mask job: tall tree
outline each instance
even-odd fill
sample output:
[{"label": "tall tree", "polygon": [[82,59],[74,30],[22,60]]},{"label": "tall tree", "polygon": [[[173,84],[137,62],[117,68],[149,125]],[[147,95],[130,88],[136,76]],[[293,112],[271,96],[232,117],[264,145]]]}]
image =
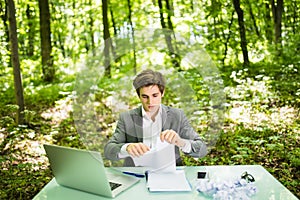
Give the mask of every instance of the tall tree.
[{"label": "tall tree", "polygon": [[[8,12],[7,3],[6,1],[4,2],[2,3],[1,1],[0,6],[0,10],[1,18],[3,22],[5,34],[7,37],[5,39],[6,45],[7,43],[6,48],[6,49],[9,53],[10,48],[9,43],[10,39],[9,38],[9,29],[7,21],[8,21]],[[11,60],[9,63],[9,66],[11,66]],[[4,5],[2,4],[4,3]],[[1,58],[0,60],[1,62]]]},{"label": "tall tree", "polygon": [[103,24],[103,28],[104,50],[104,56],[105,76],[110,77],[111,77],[110,57],[110,48],[112,44],[111,43],[109,28],[108,15],[108,4],[107,0],[102,0],[102,6]]},{"label": "tall tree", "polygon": [[127,0],[128,8],[128,16],[129,22],[131,29],[131,35],[133,43],[133,54],[134,58],[133,63],[133,69],[135,74],[137,73],[136,64],[137,66],[136,62],[137,58],[136,60],[136,54],[135,39],[134,29],[132,19],[132,10],[131,1],[129,0]]},{"label": "tall tree", "polygon": [[271,15],[270,7],[268,2],[266,2],[265,5],[264,20],[265,26],[264,28],[266,37],[269,43],[272,43],[274,41],[273,36],[272,22]]},{"label": "tall tree", "polygon": [[281,38],[282,26],[282,22],[283,4],[283,0],[277,0],[276,4],[275,1],[276,0],[271,0],[272,9],[274,25],[275,37],[275,43],[277,44],[281,44]]},{"label": "tall tree", "polygon": [[[161,25],[164,30],[164,34],[166,42],[168,48],[172,63],[174,67],[175,68],[180,71],[180,60],[179,56],[175,53],[175,49],[172,43],[172,34],[174,37],[173,26],[171,21],[170,10],[170,5],[168,1],[169,0],[166,0],[166,9],[164,9],[163,5],[162,0],[158,0],[159,11],[160,15],[160,21]],[[164,14],[164,10],[168,11],[167,16],[168,22],[166,25]],[[167,25],[168,23],[168,27]]]},{"label": "tall tree", "polygon": [[[114,17],[114,13],[112,7],[111,3],[110,5],[109,3],[109,9],[112,23],[114,36],[113,37],[117,35],[117,30],[116,23]],[[116,49],[111,41],[111,48],[114,59],[114,60],[118,62],[120,58],[119,58],[117,54]]]},{"label": "tall tree", "polygon": [[51,38],[50,21],[49,1],[47,0],[39,0],[40,20],[40,28],[41,46],[42,66],[43,73],[43,77],[44,81],[48,82],[52,82],[54,80],[55,74],[55,69],[53,63],[53,58],[51,54],[52,52]]},{"label": "tall tree", "polygon": [[29,56],[33,56],[34,54],[34,43],[35,29],[34,17],[35,17],[34,14],[35,13],[33,9],[35,9],[28,4],[27,3],[26,14],[28,22],[28,40],[27,55]]},{"label": "tall tree", "polygon": [[248,0],[247,0],[247,4],[249,8],[249,12],[251,19],[253,23],[254,28],[257,36],[258,36],[259,38],[260,34],[256,21],[255,14],[253,12],[252,5],[250,1]]},{"label": "tall tree", "polygon": [[166,4],[167,16],[168,28],[174,32],[174,29],[173,24],[171,18],[171,16],[174,16],[174,12],[173,7],[170,3],[169,0],[165,0]]},{"label": "tall tree", "polygon": [[300,6],[298,1],[298,3],[295,1],[293,1],[292,4],[292,9],[293,7],[292,11],[293,15],[292,13],[292,28],[294,35],[298,34],[299,28],[300,28],[299,23],[300,23],[299,20],[299,12]]},{"label": "tall tree", "polygon": [[240,0],[233,0],[234,7],[237,13],[238,17],[239,29],[241,42],[240,42],[243,55],[244,63],[244,65],[248,65],[249,64],[249,60],[247,46],[246,33],[244,21],[244,16],[243,11],[240,6]]},{"label": "tall tree", "polygon": [[17,27],[16,23],[15,10],[15,5],[13,0],[5,0],[7,1],[8,13],[9,25],[9,29],[11,56],[12,63],[13,69],[14,79],[15,95],[18,108],[16,119],[17,124],[23,124],[24,122],[24,102],[23,89],[21,77],[20,63],[19,59],[18,44]]},{"label": "tall tree", "polygon": [[89,10],[89,34],[91,43],[91,47],[93,56],[95,56],[95,48],[94,33],[94,22],[95,22],[93,14],[93,7],[92,2],[93,1],[89,0],[88,3],[90,9]]},{"label": "tall tree", "polygon": [[225,60],[227,55],[228,50],[229,42],[232,32],[231,27],[233,23],[234,13],[234,11],[232,11],[231,18],[229,22],[228,23],[228,33],[226,36],[224,29],[222,32],[223,37],[225,40],[224,44],[225,48],[224,51],[224,55],[222,59],[222,63],[223,65],[225,64]]},{"label": "tall tree", "polygon": [[[69,18],[67,18],[67,15],[65,11],[67,9],[64,7],[69,5],[65,4],[62,5],[56,2],[51,1],[50,6],[51,11],[52,9],[51,16],[51,25],[53,28],[51,32],[52,32],[52,38],[51,42],[53,42],[53,45],[59,49],[61,53],[64,58],[71,57],[72,55],[70,46],[66,44],[66,38],[68,33],[68,25],[67,20],[68,22],[73,21]],[[69,31],[70,34],[72,32],[70,31]]]}]

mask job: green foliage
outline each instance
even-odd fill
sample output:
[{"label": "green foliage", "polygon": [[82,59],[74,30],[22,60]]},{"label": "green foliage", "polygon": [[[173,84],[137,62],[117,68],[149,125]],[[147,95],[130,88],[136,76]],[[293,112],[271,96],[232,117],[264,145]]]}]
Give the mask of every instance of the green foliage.
[{"label": "green foliage", "polygon": [[[299,190],[298,192],[300,174],[299,173],[299,149],[298,151],[299,142],[297,139],[300,133],[299,118],[299,107],[290,107],[294,104],[287,100],[289,96],[281,95],[284,93],[277,93],[278,89],[274,87],[274,78],[265,75],[267,71],[274,73],[273,69],[265,68],[261,66],[254,66],[249,69],[238,69],[225,76],[232,79],[225,78],[226,85],[225,90],[227,94],[227,115],[223,130],[215,147],[211,151],[208,156],[198,160],[188,157],[184,157],[185,164],[190,165],[238,165],[259,164],[263,166],[283,184],[295,194],[299,197]],[[297,88],[291,86],[285,89],[290,92],[297,90]],[[290,78],[292,86],[295,79]],[[261,75],[256,71],[260,68]],[[281,80],[282,85],[287,81]]]},{"label": "green foliage", "polygon": [[[283,97],[274,94],[273,79],[264,75],[254,76],[256,70],[252,68],[229,72],[225,81],[226,85],[225,91],[228,95],[227,104],[228,112],[224,126],[217,144],[206,157],[198,160],[185,156],[183,158],[186,165],[223,165],[256,164],[262,165],[282,183],[298,196],[295,188],[299,187],[299,174],[298,169],[300,164],[298,142],[295,138],[299,136],[299,118],[295,115],[296,109],[277,103]],[[113,131],[117,117],[117,113],[110,104],[109,97],[119,94],[122,101],[128,101],[131,106],[136,105],[137,101],[135,94],[122,93],[122,89],[118,88],[119,82],[125,80],[122,76],[127,77],[125,72],[123,75],[119,74],[112,79],[99,79],[93,102],[97,102],[96,112],[99,117],[99,133],[91,134],[84,138],[78,134],[72,115],[61,118],[56,114],[66,109],[72,98],[72,84],[54,84],[42,86],[32,86],[31,90],[36,92],[27,93],[28,98],[27,103],[31,105],[39,104],[39,110],[34,105],[32,110],[25,110],[25,116],[30,126],[16,127],[13,114],[17,108],[14,104],[7,105],[2,108],[7,115],[2,115],[0,122],[2,129],[1,152],[2,184],[7,186],[1,194],[1,198],[14,198],[31,199],[52,177],[46,161],[33,162],[32,158],[39,158],[41,154],[32,153],[32,145],[35,141],[50,142],[60,145],[81,148],[86,148],[102,151],[103,145]],[[204,106],[209,94],[202,81],[201,77],[191,71],[186,71],[184,75],[186,80],[196,92],[200,105]],[[165,100],[171,102],[176,93],[165,96]],[[202,127],[207,125],[206,118],[202,116]],[[45,90],[52,98],[45,99]],[[203,135],[205,138],[205,128],[199,128]],[[45,117],[45,113],[54,115],[51,117]],[[105,161],[107,165],[113,164]],[[204,111],[201,115],[207,115]],[[37,98],[30,97],[31,94]],[[199,121],[192,122],[197,124]]]},{"label": "green foliage", "polygon": [[31,199],[33,194],[39,191],[39,188],[43,187],[46,183],[50,181],[51,173],[49,168],[37,160],[42,160],[37,143],[38,140],[43,141],[43,132],[50,128],[40,122],[40,126],[34,128],[30,128],[26,126],[14,126],[13,119],[10,125],[2,120],[0,122],[1,132],[1,143],[0,147],[1,151],[0,157],[1,173],[1,177],[0,184],[2,188],[0,192],[0,199]]},{"label": "green foliage", "polygon": [[74,121],[70,118],[66,118],[68,119],[64,119],[59,125],[59,126],[55,132],[52,137],[55,144],[62,146],[66,146],[75,148],[84,149],[85,147],[81,140],[80,136],[77,132],[75,128]]},{"label": "green foliage", "polygon": [[[160,28],[159,10],[156,1],[132,1],[132,19],[134,27],[129,26],[127,1],[110,0],[110,33],[114,37],[113,44],[116,55],[111,55],[112,78],[103,77],[100,70],[89,74],[76,74],[79,70],[79,65],[83,63],[89,68],[103,66],[102,16],[101,7],[98,1],[52,1],[50,6],[52,43],[53,47],[52,53],[56,70],[56,79],[52,84],[42,83],[42,67],[40,63],[40,45],[38,3],[20,0],[16,6],[20,61],[24,91],[26,124],[18,127],[15,121],[17,110],[14,91],[13,72],[10,61],[7,22],[5,22],[5,1],[0,3],[2,20],[0,24],[0,142],[1,185],[0,199],[30,199],[52,178],[44,152],[38,151],[43,143],[53,143],[61,145],[102,151],[104,143],[113,132],[118,115],[122,111],[135,107],[139,102],[131,83],[135,70],[139,70],[142,66],[159,66],[172,67],[171,60],[166,49],[160,49],[164,45],[156,37],[152,41],[158,49],[150,48],[141,41],[136,43],[137,67],[133,68],[133,51],[131,31],[151,27]],[[172,11],[164,10],[164,14],[171,13],[174,31],[183,37],[198,43],[205,49],[219,66],[224,83],[227,101],[225,122],[216,145],[205,158],[198,160],[183,156],[186,165],[247,164],[261,164],[289,189],[299,197],[299,153],[299,123],[300,91],[299,16],[295,15],[299,9],[299,0],[286,1],[284,9],[281,44],[274,44],[274,26],[271,5],[264,1],[240,2],[244,12],[248,52],[251,63],[246,69],[241,62],[240,33],[236,14],[231,1],[196,1],[190,2],[172,1]],[[210,90],[203,78],[195,69],[180,71],[172,77],[175,86],[167,89],[163,100],[165,104],[185,108],[194,126],[201,136],[205,137],[211,114],[209,110],[211,101]],[[86,75],[87,88],[90,93],[90,99],[83,99],[93,103],[94,111],[91,115],[97,119],[89,128],[88,116],[80,123],[74,119],[74,111],[70,107],[76,97],[76,89],[80,75]],[[186,98],[182,98],[178,93],[194,100],[199,110],[194,112]],[[174,49],[185,49],[187,45],[173,40]],[[189,88],[193,90],[194,94],[185,93]],[[76,105],[82,108],[87,101]],[[184,87],[176,87],[177,83]],[[183,83],[177,80],[179,76]]]},{"label": "green foliage", "polygon": [[[6,186],[1,188],[0,195],[1,199],[32,199],[29,197],[33,197],[32,194],[38,193],[40,189],[51,180],[51,172],[49,168],[34,170],[36,168],[40,168],[41,166],[34,165],[30,163],[26,163],[22,164],[20,160],[15,160],[14,158],[5,157],[1,158],[0,163],[2,164],[1,175],[0,186]],[[3,169],[3,159],[4,159],[9,168]]]}]

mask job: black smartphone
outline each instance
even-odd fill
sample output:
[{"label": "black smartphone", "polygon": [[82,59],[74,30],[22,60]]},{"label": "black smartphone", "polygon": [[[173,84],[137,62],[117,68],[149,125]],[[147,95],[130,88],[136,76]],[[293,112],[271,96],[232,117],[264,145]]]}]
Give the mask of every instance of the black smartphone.
[{"label": "black smartphone", "polygon": [[201,171],[197,172],[197,178],[200,179],[207,179],[208,177],[208,173],[205,171]]}]

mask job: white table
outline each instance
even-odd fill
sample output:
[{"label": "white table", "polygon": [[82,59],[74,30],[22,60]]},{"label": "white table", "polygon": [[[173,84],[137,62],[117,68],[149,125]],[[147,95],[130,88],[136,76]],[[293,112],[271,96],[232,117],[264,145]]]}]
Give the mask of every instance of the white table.
[{"label": "white table", "polygon": [[[235,166],[202,166],[180,167],[184,169],[187,178],[193,187],[197,177],[197,172],[205,169],[209,174],[211,180],[226,180],[240,177],[242,173],[246,171],[255,177],[255,184],[258,190],[257,194],[250,199],[257,200],[297,200],[297,197],[295,196],[260,165],[237,165]],[[194,186],[191,192],[162,192],[152,193],[147,190],[145,177],[140,182],[116,197],[115,200],[133,200],[137,199],[146,200],[177,200],[210,199],[197,191]],[[53,200],[69,200],[67,199],[74,200],[78,199],[82,200],[86,199],[91,200],[104,200],[110,198],[103,197],[80,191],[60,186],[56,182],[54,177],[34,198],[34,200],[42,200],[46,199]],[[139,168],[118,168],[116,169],[129,171],[138,172]]]}]

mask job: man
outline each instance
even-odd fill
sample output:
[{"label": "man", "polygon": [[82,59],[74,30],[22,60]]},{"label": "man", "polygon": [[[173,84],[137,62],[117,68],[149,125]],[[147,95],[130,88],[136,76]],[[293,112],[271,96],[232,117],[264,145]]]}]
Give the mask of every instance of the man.
[{"label": "man", "polygon": [[190,125],[186,117],[182,111],[178,109],[169,107],[161,104],[162,97],[164,96],[166,82],[163,76],[160,72],[149,70],[145,70],[137,75],[133,82],[135,88],[142,105],[135,109],[120,114],[120,117],[115,132],[106,145],[105,144],[104,153],[105,157],[111,160],[117,160],[125,158],[124,166],[135,166],[132,158],[142,156],[152,148],[155,148],[158,142],[167,142],[175,145],[175,151],[176,165],[182,165],[179,149],[184,153],[196,157],[202,157],[206,155],[207,151],[206,145],[200,138]]}]

